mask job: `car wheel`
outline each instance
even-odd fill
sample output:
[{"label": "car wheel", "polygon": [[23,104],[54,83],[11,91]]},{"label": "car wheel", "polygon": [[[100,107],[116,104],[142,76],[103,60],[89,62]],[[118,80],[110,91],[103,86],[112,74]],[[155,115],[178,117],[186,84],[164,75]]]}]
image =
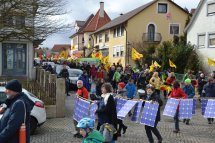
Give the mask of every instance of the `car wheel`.
[{"label": "car wheel", "polygon": [[33,135],[37,127],[37,120],[33,117],[31,115],[30,122],[30,135]]}]

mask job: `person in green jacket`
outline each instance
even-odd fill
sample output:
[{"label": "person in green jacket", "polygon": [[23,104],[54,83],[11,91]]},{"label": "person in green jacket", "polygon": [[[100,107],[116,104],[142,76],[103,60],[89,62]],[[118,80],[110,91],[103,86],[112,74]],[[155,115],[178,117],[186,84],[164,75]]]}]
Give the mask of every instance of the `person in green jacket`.
[{"label": "person in green jacket", "polygon": [[[162,81],[165,85],[166,80],[168,77],[168,73],[165,69],[164,72],[164,74],[162,76]],[[167,93],[166,89],[165,91],[164,89],[164,99],[168,99],[166,97]]]},{"label": "person in green jacket", "polygon": [[84,118],[80,120],[77,126],[77,128],[80,128],[80,133],[84,138],[82,142],[83,143],[101,143],[105,141],[105,140],[103,136],[99,131],[95,130],[93,130],[94,128],[94,120],[90,118],[86,117],[88,118]]},{"label": "person in green jacket", "polygon": [[76,69],[81,69],[80,63],[77,63]]},{"label": "person in green jacket", "polygon": [[114,73],[113,78],[113,79],[111,80],[116,81],[116,89],[118,86],[119,81],[120,83],[120,78],[123,73],[121,70],[121,67],[117,67],[117,71]]},{"label": "person in green jacket", "polygon": [[182,81],[185,82],[186,79],[188,79],[188,77],[191,73],[191,70],[189,68],[186,74],[185,74]]}]

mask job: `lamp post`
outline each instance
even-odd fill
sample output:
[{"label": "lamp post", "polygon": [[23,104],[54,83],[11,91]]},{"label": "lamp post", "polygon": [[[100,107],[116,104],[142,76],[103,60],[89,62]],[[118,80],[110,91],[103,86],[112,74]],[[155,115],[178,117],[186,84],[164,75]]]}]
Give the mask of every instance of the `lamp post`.
[{"label": "lamp post", "polygon": [[127,45],[128,53],[128,65],[129,63],[129,53],[130,45],[131,45],[128,41]]},{"label": "lamp post", "polygon": [[82,40],[83,48],[83,55],[85,59],[85,49],[84,42],[86,41]]}]

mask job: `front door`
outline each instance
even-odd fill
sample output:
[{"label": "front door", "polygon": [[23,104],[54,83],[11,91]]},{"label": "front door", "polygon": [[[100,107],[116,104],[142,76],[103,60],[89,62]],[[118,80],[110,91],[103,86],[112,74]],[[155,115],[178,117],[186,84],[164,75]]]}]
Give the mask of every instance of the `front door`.
[{"label": "front door", "polygon": [[154,41],[155,30],[155,26],[152,24],[151,23],[148,27],[148,41]]},{"label": "front door", "polygon": [[26,74],[26,44],[22,44],[8,43],[3,43],[2,48],[3,46],[2,58],[3,58],[2,62],[3,68],[3,74]]}]

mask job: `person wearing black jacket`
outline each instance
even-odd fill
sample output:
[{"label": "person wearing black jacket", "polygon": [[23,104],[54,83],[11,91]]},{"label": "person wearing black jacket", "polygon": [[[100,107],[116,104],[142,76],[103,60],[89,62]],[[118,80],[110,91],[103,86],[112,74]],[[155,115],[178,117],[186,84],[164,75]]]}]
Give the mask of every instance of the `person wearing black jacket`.
[{"label": "person wearing black jacket", "polygon": [[71,62],[69,66],[71,68],[75,69],[76,67],[76,66],[75,62]]},{"label": "person wearing black jacket", "polygon": [[146,69],[145,72],[146,81],[146,85],[149,84],[150,78],[151,80],[151,75],[149,73],[149,69]]},{"label": "person wearing black jacket", "polygon": [[59,74],[60,77],[65,79],[66,85],[66,92],[67,96],[71,96],[69,94],[69,73],[67,68],[66,70],[66,65],[63,65],[63,68]]},{"label": "person wearing black jacket", "polygon": [[87,70],[88,75],[90,75],[90,71],[91,67],[89,62],[85,68],[86,72]]},{"label": "person wearing black jacket", "polygon": [[96,94],[97,96],[101,96],[102,94],[102,93],[101,89],[104,82],[105,81],[101,78],[99,78],[97,83],[96,86]]},{"label": "person wearing black jacket", "polygon": [[125,73],[122,74],[120,78],[122,83],[123,81],[126,85],[127,84],[129,79],[132,78],[131,74],[129,74],[127,69],[126,68]]},{"label": "person wearing black jacket", "polygon": [[[153,140],[152,133],[151,133],[152,131],[157,138],[158,140],[158,143],[162,143],[162,138],[159,131],[158,132],[157,125],[160,120],[161,120],[160,113],[160,108],[163,104],[163,102],[160,97],[159,97],[155,91],[155,88],[151,86],[147,86],[147,96],[146,100],[150,101],[150,102],[152,105],[154,101],[158,102],[159,106],[157,114],[155,121],[154,127],[153,127],[146,125],[145,124],[145,129],[148,139],[150,143],[154,143],[154,138]],[[144,108],[145,102],[142,105]],[[143,99],[139,100],[142,101],[142,100]]]},{"label": "person wearing black jacket", "polygon": [[48,68],[45,69],[45,71],[48,71],[52,73],[50,74],[55,74],[55,72],[52,67],[53,66],[49,65]]},{"label": "person wearing black jacket", "polygon": [[201,97],[202,93],[202,92],[204,85],[208,82],[205,81],[205,77],[203,73],[202,73],[198,79],[198,91]]}]

